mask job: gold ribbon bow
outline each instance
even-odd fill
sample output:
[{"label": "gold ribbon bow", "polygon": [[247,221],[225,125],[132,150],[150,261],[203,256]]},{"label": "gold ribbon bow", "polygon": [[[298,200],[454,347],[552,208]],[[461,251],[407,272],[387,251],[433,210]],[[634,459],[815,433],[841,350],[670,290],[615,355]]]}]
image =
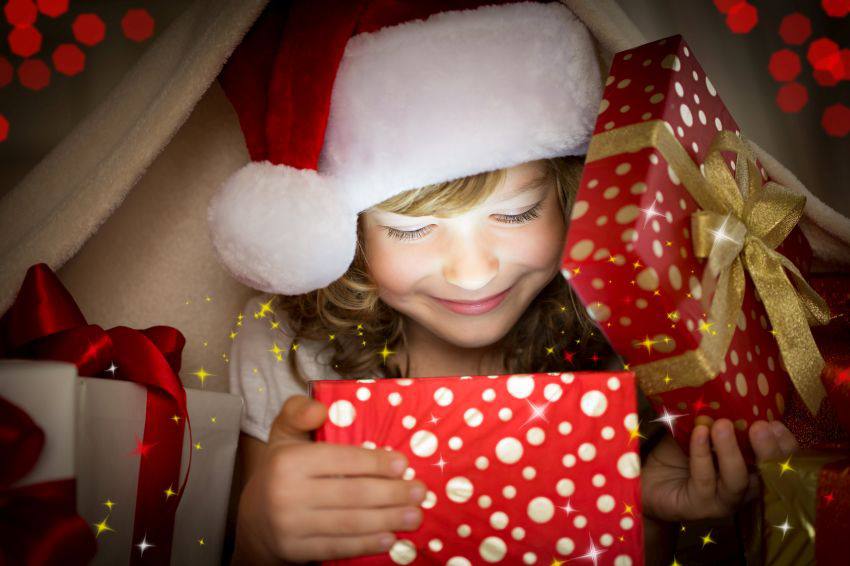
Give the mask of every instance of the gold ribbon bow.
[{"label": "gold ribbon bow", "polygon": [[[775,249],[787,236],[802,216],[806,198],[774,182],[763,184],[752,151],[739,137],[728,131],[720,131],[711,144],[701,173],[663,121],[656,120],[628,126],[593,136],[586,162],[653,146],[660,151],[702,210],[691,215],[695,256],[708,259],[704,281],[716,279],[714,296],[708,309],[708,319],[718,331],[705,334],[698,348],[684,354],[640,365],[634,369],[646,394],[651,395],[684,386],[698,387],[716,376],[733,337],[736,317],[743,301],[747,270],[764,304],[785,366],[796,389],[811,412],[816,414],[825,393],[820,377],[824,363],[808,326],[829,323],[829,307],[804,279],[795,265]],[[724,163],[723,151],[737,153],[736,173],[734,178]],[[676,384],[671,387],[668,375],[677,375]]]}]

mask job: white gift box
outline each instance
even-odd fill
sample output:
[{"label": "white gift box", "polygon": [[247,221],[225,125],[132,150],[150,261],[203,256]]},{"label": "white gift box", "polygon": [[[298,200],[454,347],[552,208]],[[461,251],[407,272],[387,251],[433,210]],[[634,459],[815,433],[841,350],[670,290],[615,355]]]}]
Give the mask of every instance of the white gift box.
[{"label": "white gift box", "polygon": [[[76,459],[78,511],[92,525],[106,519],[111,531],[104,531],[98,536],[99,550],[92,565],[127,564],[132,552],[157,553],[157,540],[146,540],[148,547],[142,550],[132,538],[140,457],[130,456],[137,440],[144,437],[147,391],[142,385],[115,380],[82,377],[77,379],[77,455]],[[228,394],[186,388],[188,410],[193,437],[190,445],[189,431],[185,428],[180,478],[184,478],[191,451],[192,459],[188,482],[176,513],[170,564],[181,565],[220,564],[242,404],[242,398]],[[109,509],[105,504],[106,500],[113,503]]]},{"label": "white gift box", "polygon": [[[144,437],[148,389],[138,384],[119,380],[79,377],[73,364],[43,361],[1,360],[0,365],[0,394],[26,411],[46,433],[45,447],[36,466],[17,486],[76,476],[77,512],[98,532],[98,551],[91,565],[128,564],[132,552],[142,552],[133,536],[140,458],[132,453],[137,440]],[[192,457],[188,481],[176,513],[170,557],[155,556],[161,549],[156,540],[149,540],[144,557],[155,563],[182,565],[220,565],[243,399],[229,394],[186,388],[187,407],[191,424],[192,439],[185,423],[180,479],[185,478],[190,452]],[[98,529],[96,524],[107,525],[109,529]]]}]

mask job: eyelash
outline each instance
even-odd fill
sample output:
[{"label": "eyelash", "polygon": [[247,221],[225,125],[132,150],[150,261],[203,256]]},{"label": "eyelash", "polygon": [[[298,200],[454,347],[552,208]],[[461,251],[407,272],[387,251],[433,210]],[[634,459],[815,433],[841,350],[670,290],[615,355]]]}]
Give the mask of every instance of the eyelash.
[{"label": "eyelash", "polygon": [[[530,222],[540,216],[540,210],[542,206],[542,200],[528,210],[520,214],[514,215],[494,215],[501,219],[497,221],[507,224],[518,224]],[[411,231],[406,231],[384,226],[389,237],[401,240],[415,240],[425,236],[434,228],[430,225]]]}]

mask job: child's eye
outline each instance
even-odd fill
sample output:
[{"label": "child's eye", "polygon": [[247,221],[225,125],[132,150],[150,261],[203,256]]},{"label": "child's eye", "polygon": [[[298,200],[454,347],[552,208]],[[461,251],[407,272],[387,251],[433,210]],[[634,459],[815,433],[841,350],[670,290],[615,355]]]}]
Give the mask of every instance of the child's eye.
[{"label": "child's eye", "polygon": [[400,240],[413,240],[418,239],[428,234],[433,228],[431,224],[418,229],[407,231],[385,226],[382,227],[386,230],[388,236]]},{"label": "child's eye", "polygon": [[512,215],[507,215],[499,214],[493,216],[498,220],[497,221],[510,224],[526,223],[539,217],[542,206],[542,200],[528,210],[520,214]]}]

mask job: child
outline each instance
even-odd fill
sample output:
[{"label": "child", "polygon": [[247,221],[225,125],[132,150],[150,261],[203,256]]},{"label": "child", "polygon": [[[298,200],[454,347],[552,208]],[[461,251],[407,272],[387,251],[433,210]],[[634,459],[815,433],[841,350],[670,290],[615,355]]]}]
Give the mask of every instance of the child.
[{"label": "child", "polygon": [[[211,206],[214,242],[223,262],[242,280],[270,293],[249,302],[231,357],[231,387],[247,400],[241,444],[245,481],[239,505],[235,560],[250,563],[328,559],[384,552],[394,544],[393,531],[415,530],[421,522],[422,482],[401,479],[408,462],[397,452],[309,442],[309,434],[325,420],[327,407],[306,397],[305,379],[510,373],[564,369],[563,360],[547,354],[544,347],[578,341],[583,353],[609,353],[559,273],[560,258],[585,147],[598,103],[599,72],[592,41],[584,26],[563,5],[528,3],[475,7],[476,2],[420,3],[401,9],[333,12],[333,30],[322,29],[322,44],[340,46],[327,63],[335,68],[323,89],[309,83],[310,100],[299,98],[299,81],[321,81],[320,55],[311,54],[311,76],[272,69],[270,92],[287,92],[290,98],[270,97],[264,118],[251,115],[248,96],[232,95],[255,162],[236,174]],[[691,439],[691,458],[687,459],[669,435],[661,437],[642,468],[644,517],[668,521],[731,514],[753,487],[728,420],[696,426]],[[781,456],[795,450],[794,438],[779,423],[758,422],[749,432],[758,458]],[[319,32],[295,34],[290,30],[317,24],[317,14],[298,2],[290,14],[279,57],[294,69],[300,60],[292,41],[303,43]],[[414,61],[440,75],[419,81],[407,71]],[[243,41],[259,54],[263,43],[257,34]],[[291,100],[300,100],[309,107],[292,110]],[[326,123],[320,107],[331,101]],[[318,140],[307,158],[302,147]]]}]

